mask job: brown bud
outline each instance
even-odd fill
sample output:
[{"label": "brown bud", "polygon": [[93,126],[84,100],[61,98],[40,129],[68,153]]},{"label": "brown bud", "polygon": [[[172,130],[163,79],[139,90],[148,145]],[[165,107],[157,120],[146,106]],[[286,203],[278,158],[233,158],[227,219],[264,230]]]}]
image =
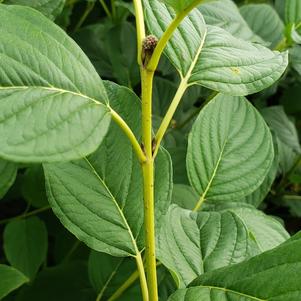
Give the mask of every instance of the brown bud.
[{"label": "brown bud", "polygon": [[148,63],[155,49],[158,42],[158,38],[153,35],[149,35],[143,40],[142,49],[143,47],[142,56],[142,61],[144,66],[146,66]]},{"label": "brown bud", "polygon": [[158,40],[156,36],[152,35],[148,35],[143,41],[143,50],[147,52],[151,52],[151,54],[154,50],[158,42]]}]

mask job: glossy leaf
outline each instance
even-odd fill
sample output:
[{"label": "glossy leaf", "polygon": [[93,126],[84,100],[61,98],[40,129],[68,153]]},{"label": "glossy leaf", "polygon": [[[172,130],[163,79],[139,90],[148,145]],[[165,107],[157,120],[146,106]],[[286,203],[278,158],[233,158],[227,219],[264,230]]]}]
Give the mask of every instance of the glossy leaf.
[{"label": "glossy leaf", "polygon": [[197,300],[220,301],[236,300],[253,301],[277,301],[296,301],[300,300],[301,294],[301,286],[298,280],[301,276],[300,264],[301,260],[300,254],[301,242],[298,237],[285,243],[274,249],[261,254],[242,263],[207,273],[201,276],[191,284],[192,287],[184,290],[180,290],[170,297],[168,301],[192,301]]},{"label": "glossy leaf", "polygon": [[[107,253],[116,256],[135,256],[143,246],[142,239],[143,212],[142,179],[140,165],[128,139],[116,124],[112,123],[109,132],[100,148],[90,156],[78,161],[60,164],[45,164],[46,184],[50,205],[65,227],[94,250]],[[108,82],[107,87],[112,108],[120,114],[133,130],[136,135],[140,134],[139,120],[137,117],[140,113],[140,101],[134,93],[127,89]],[[160,151],[156,163],[160,168],[156,169],[155,180],[156,215],[158,228],[160,223],[160,218],[166,212],[170,202],[172,187],[172,174],[169,154],[165,151]]]},{"label": "glossy leaf", "polygon": [[29,278],[32,280],[37,272],[39,268],[46,258],[48,243],[47,230],[45,224],[41,220],[36,217],[32,217],[27,219],[13,221],[8,224],[7,225],[4,232],[4,249],[6,257],[10,264],[22,272]]},{"label": "glossy leaf", "polygon": [[243,40],[251,41],[253,42],[264,43],[264,41],[252,31],[248,24],[241,15],[239,10],[235,3],[231,0],[218,0],[216,1],[211,1],[198,7],[203,16],[205,20],[206,24],[220,27],[232,34],[234,36]]},{"label": "glossy leaf", "polygon": [[220,94],[213,99],[201,112],[196,120],[189,137],[187,160],[188,177],[193,188],[197,191],[200,196],[200,203],[205,199],[211,199],[224,201],[228,201],[241,198],[253,192],[262,183],[270,168],[274,157],[273,145],[270,131],[262,118],[255,108],[244,98],[240,97],[231,97]]},{"label": "glossy leaf", "polygon": [[[178,28],[174,33],[165,50],[166,55],[176,68],[181,75],[187,79],[189,84],[198,84],[214,90],[233,95],[245,95],[257,92],[273,84],[283,73],[287,65],[287,53],[274,52],[260,45],[241,40],[234,37],[226,31],[220,28],[214,26],[206,25],[201,14],[198,10],[193,10],[182,22]],[[174,13],[169,9],[159,0],[144,1],[145,7],[146,18],[149,30],[158,37],[162,36],[163,32],[168,26],[174,17]]]},{"label": "glossy leaf", "polygon": [[214,212],[202,212],[196,213],[175,206],[171,206],[158,237],[157,247],[159,260],[172,271],[180,287],[185,287],[194,279],[198,276],[211,270],[241,262],[253,256],[277,246],[289,238],[289,235],[279,222],[257,210],[251,207],[240,207],[227,208]]},{"label": "glossy leaf", "polygon": [[[0,4],[0,17],[2,24],[0,31],[0,127],[0,155],[10,160],[27,162],[54,161],[67,160],[80,158],[92,152],[98,147],[107,131],[110,121],[109,109],[102,103],[107,101],[106,93],[102,82],[93,67],[80,48],[58,27],[41,14],[27,7],[5,5]],[[83,120],[90,120],[89,124]]]},{"label": "glossy leaf", "polygon": [[62,12],[65,2],[65,0],[50,0],[52,1],[46,0],[30,0],[32,1],[24,0],[4,0],[5,5],[6,4],[12,4],[17,5],[28,6],[33,8],[39,11],[45,15],[47,17],[52,20],[53,20]]},{"label": "glossy leaf", "polygon": [[271,43],[270,47],[271,49],[275,48],[278,44],[284,37],[284,25],[282,21],[276,11],[271,5],[265,4],[249,4],[241,7],[240,11],[243,16],[253,31],[264,40]]},{"label": "glossy leaf", "polygon": [[10,162],[0,159],[0,198],[2,198],[3,197],[14,182],[17,174],[17,165],[14,163]]},{"label": "glossy leaf", "polygon": [[4,298],[7,295],[11,292],[18,288],[29,281],[29,279],[24,275],[20,272],[14,268],[6,265],[0,264],[0,280],[1,278],[0,285],[0,299]]}]

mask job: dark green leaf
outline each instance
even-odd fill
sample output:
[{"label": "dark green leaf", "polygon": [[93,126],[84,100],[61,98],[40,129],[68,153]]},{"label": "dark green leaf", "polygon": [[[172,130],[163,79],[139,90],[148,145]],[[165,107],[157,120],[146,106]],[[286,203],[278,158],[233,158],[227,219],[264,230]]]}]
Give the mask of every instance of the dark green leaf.
[{"label": "dark green leaf", "polygon": [[6,193],[10,187],[11,187],[15,180],[17,173],[17,165],[14,163],[10,162],[0,159],[0,198],[2,198]]},{"label": "dark green leaf", "polygon": [[26,276],[32,280],[35,276],[39,268],[46,258],[48,242],[46,225],[41,220],[36,217],[32,217],[27,219],[13,221],[8,224],[7,225],[4,232],[4,249],[7,259],[11,265],[23,272]]},{"label": "dark green leaf", "polygon": [[22,285],[29,281],[29,279],[24,275],[20,272],[14,268],[6,265],[0,264],[0,280],[1,278],[0,285],[0,299],[4,298],[7,295],[14,290],[18,288]]}]

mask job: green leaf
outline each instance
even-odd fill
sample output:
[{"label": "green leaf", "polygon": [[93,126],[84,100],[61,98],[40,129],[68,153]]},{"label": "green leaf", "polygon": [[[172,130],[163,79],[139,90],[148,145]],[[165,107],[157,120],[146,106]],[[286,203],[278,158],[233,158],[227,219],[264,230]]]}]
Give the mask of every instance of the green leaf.
[{"label": "green leaf", "polygon": [[296,45],[289,50],[290,58],[290,62],[293,68],[301,77],[301,46],[297,45]]},{"label": "green leaf", "polygon": [[140,79],[139,74],[139,70],[137,62],[136,39],[135,28],[128,22],[122,22],[121,24],[115,25],[109,22],[91,25],[86,27],[75,34],[74,38],[79,44],[91,60],[96,69],[101,76],[109,78],[115,78],[119,84],[133,87],[139,83]]},{"label": "green leaf", "polygon": [[301,4],[299,0],[286,0],[285,3],[285,22],[288,24],[296,24],[297,28],[301,26]]},{"label": "green leaf", "polygon": [[97,293],[99,299],[108,300],[124,282],[130,277],[132,273],[136,271],[136,262],[128,258],[119,258],[108,255],[108,254],[92,251],[89,258],[88,264],[88,268],[90,281],[93,287]]},{"label": "green leaf", "polygon": [[[271,51],[263,46],[238,39],[223,29],[214,26],[206,25],[201,14],[198,10],[194,10],[184,19],[170,40],[165,49],[165,53],[182,77],[186,79],[189,85],[198,84],[217,91],[233,95],[245,95],[257,92],[271,85],[280,78],[287,66],[287,52],[280,53]],[[160,38],[175,16],[173,12],[166,7],[163,3],[158,0],[152,0],[148,1],[144,1],[146,19],[150,32]]]},{"label": "green leaf", "polygon": [[4,249],[6,257],[10,264],[25,274],[29,279],[33,279],[39,268],[46,258],[48,243],[47,230],[45,224],[41,220],[36,217],[32,217],[27,219],[12,221],[5,227],[4,236]]},{"label": "green leaf", "polygon": [[197,213],[174,206],[170,207],[169,211],[165,218],[158,237],[157,244],[158,259],[175,274],[179,287],[186,287],[190,282],[198,276],[209,271],[222,267],[241,262],[253,256],[277,246],[289,238],[288,234],[280,223],[274,219],[251,207],[236,207],[221,209],[216,212],[201,212]]},{"label": "green leaf", "polygon": [[188,177],[193,188],[197,191],[200,196],[199,204],[206,199],[229,201],[241,198],[253,192],[262,183],[270,168],[274,157],[273,143],[271,134],[267,126],[261,116],[253,106],[243,97],[231,97],[220,94],[210,101],[201,112],[196,120],[189,137],[187,160]]},{"label": "green leaf", "polygon": [[298,134],[295,126],[293,122],[289,119],[284,110],[282,106],[273,106],[260,110],[263,116],[267,123],[279,139],[283,144],[289,147],[293,150],[299,153],[301,152],[301,148],[299,142]]},{"label": "green leaf", "polygon": [[[6,5],[0,4],[0,17],[2,24],[0,31],[0,131],[0,155],[4,158],[15,161],[32,162],[69,160],[80,158],[94,151],[98,147],[107,131],[110,121],[109,109],[102,102],[107,102],[107,96],[102,82],[95,70],[80,48],[58,27],[41,14],[27,7]],[[87,119],[91,122],[83,122]]]},{"label": "green leaf", "polygon": [[30,280],[26,277],[20,272],[14,268],[6,265],[0,264],[0,280],[1,278],[0,285],[0,299],[4,298],[7,295],[14,290],[18,288]]},{"label": "green leaf", "polygon": [[89,284],[87,266],[86,262],[77,261],[43,269],[35,280],[32,285],[22,288],[14,300],[19,301],[40,301],[69,300],[88,301],[95,300],[96,297],[93,290]]},{"label": "green leaf", "polygon": [[271,5],[265,4],[249,4],[241,7],[240,11],[243,16],[253,31],[264,40],[271,43],[270,48],[272,49],[276,47],[279,42],[283,39],[284,35],[284,25],[282,21],[276,11]]},{"label": "green leaf", "polygon": [[173,186],[172,203],[174,203],[183,208],[192,210],[196,205],[199,199],[199,195],[195,192],[191,186],[183,184],[176,184]]},{"label": "green leaf", "polygon": [[180,290],[170,297],[168,301],[192,301],[196,300],[221,301],[235,300],[254,301],[299,301],[301,297],[301,288],[300,283],[301,271],[300,267],[301,261],[301,239],[297,237],[274,249],[252,258],[245,262],[235,265],[207,273],[201,276],[191,284],[191,288]]},{"label": "green leaf", "polygon": [[246,196],[242,199],[240,199],[240,202],[244,202],[253,205],[254,207],[258,207],[262,202],[265,198],[269,192],[274,181],[277,175],[278,168],[279,162],[279,158],[278,149],[276,153],[275,151],[275,155],[274,160],[270,169],[264,180],[260,186],[254,191],[250,194]]},{"label": "green leaf", "polygon": [[65,0],[50,0],[52,1],[46,0],[30,0],[32,1],[24,0],[5,0],[4,3],[7,4],[12,4],[17,5],[28,6],[33,8],[39,11],[45,15],[47,17],[52,20],[53,20],[61,13],[63,9],[65,4]]},{"label": "green leaf", "polygon": [[163,2],[167,4],[167,5],[172,7],[176,12],[182,12],[186,10],[187,8],[196,7],[196,6],[201,4],[207,1],[209,0],[206,0],[169,0],[163,0]]},{"label": "green leaf", "polygon": [[220,27],[227,31],[237,38],[248,41],[257,42],[263,44],[264,42],[260,37],[254,34],[247,23],[241,15],[239,10],[237,6],[233,1],[229,0],[219,0],[206,3],[198,7],[203,16],[205,20],[206,24]]},{"label": "green leaf", "polygon": [[42,165],[32,165],[27,169],[22,178],[21,185],[21,189],[22,195],[27,202],[33,207],[40,208],[48,205],[45,187],[45,179],[43,171]]},{"label": "green leaf", "polygon": [[[103,143],[97,151],[90,156],[78,161],[60,164],[44,164],[46,179],[46,187],[50,204],[64,226],[80,240],[86,243],[90,248],[116,256],[135,256],[143,247],[142,236],[143,214],[143,190],[141,168],[133,149],[128,139],[119,127],[113,122]],[[140,115],[140,101],[136,95],[126,88],[120,87],[116,84],[108,83],[107,88],[112,108],[118,112],[130,126],[136,135],[140,135],[140,124],[138,116]],[[160,150],[156,162],[160,168],[156,168],[155,179],[156,223],[159,228],[161,216],[166,213],[170,202],[172,189],[172,174],[170,158],[166,151]]]},{"label": "green leaf", "polygon": [[0,159],[0,199],[3,197],[15,181],[17,173],[17,165],[14,163],[10,162]]}]

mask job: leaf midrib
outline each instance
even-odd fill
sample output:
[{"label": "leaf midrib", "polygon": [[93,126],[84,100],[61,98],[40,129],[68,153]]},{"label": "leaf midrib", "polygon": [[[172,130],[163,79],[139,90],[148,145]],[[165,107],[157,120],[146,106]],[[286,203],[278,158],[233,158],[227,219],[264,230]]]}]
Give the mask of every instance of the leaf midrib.
[{"label": "leaf midrib", "polygon": [[99,105],[104,105],[104,104],[95,99],[88,96],[87,95],[76,92],[75,92],[68,90],[54,87],[34,86],[9,86],[5,87],[0,87],[0,90],[12,90],[17,89],[15,90],[29,89],[33,88],[34,89],[40,89],[50,91],[58,92],[64,94],[64,93],[69,94],[67,93],[74,95],[84,98],[93,102]]},{"label": "leaf midrib", "polygon": [[84,159],[90,167],[98,179],[105,188],[111,197],[125,225],[130,236],[133,246],[134,246],[135,254],[129,254],[132,255],[134,257],[138,256],[140,252],[139,251],[136,241],[129,225],[116,199],[112,194],[109,188],[104,181],[100,176],[91,163],[87,157],[84,158]]},{"label": "leaf midrib", "polygon": [[226,292],[228,292],[239,295],[240,296],[252,299],[256,301],[268,301],[268,299],[261,299],[254,296],[253,296],[236,291],[226,288],[214,286],[204,285],[200,285],[200,287],[209,288],[211,291],[211,289],[220,290]]}]

